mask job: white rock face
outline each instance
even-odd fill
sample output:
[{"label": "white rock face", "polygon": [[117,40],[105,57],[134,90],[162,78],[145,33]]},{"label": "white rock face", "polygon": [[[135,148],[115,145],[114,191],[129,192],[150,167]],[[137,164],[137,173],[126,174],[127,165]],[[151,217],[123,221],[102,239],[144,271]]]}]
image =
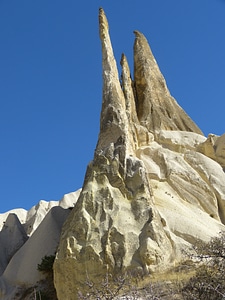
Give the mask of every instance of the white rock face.
[{"label": "white rock face", "polygon": [[[171,131],[167,132],[164,131],[159,134],[158,139],[159,143],[152,143],[150,146],[143,149],[139,149],[138,154],[145,163],[147,171],[149,174],[149,180],[152,187],[156,206],[165,222],[166,227],[175,235],[193,244],[197,238],[207,241],[220,229],[224,231],[224,215],[225,209],[224,204],[225,188],[224,184],[225,180],[225,175],[221,166],[213,160],[207,157],[198,151],[200,145],[205,142],[206,138],[195,133]],[[157,171],[153,170],[152,166],[157,166]]]},{"label": "white rock face", "polygon": [[0,299],[4,300],[21,299],[20,290],[29,287],[35,286],[37,282],[44,278],[43,274],[37,270],[37,265],[41,263],[42,259],[45,255],[54,255],[57,249],[62,226],[71,211],[75,204],[80,193],[80,190],[66,195],[59,201],[55,201],[47,202],[42,200],[35,206],[31,208],[28,212],[22,209],[17,209],[0,215],[0,222],[3,223],[0,233],[0,269],[1,273],[0,282]]},{"label": "white rock face", "polygon": [[62,199],[58,201],[49,201],[41,200],[38,204],[34,206],[28,211],[20,208],[11,210],[5,213],[0,214],[0,230],[2,230],[2,228],[9,214],[15,214],[18,218],[24,229],[27,235],[31,236],[36,229],[42,221],[46,215],[51,209],[52,207],[59,206],[66,209],[70,207],[74,207],[75,204],[80,193],[81,189],[78,190],[64,195]]},{"label": "white rock face", "polygon": [[16,214],[12,213],[8,214],[8,215],[3,227],[0,233],[0,246],[1,244],[0,251],[0,275],[3,273],[10,260],[13,256],[20,248],[25,243],[28,238],[25,231],[18,218]]}]

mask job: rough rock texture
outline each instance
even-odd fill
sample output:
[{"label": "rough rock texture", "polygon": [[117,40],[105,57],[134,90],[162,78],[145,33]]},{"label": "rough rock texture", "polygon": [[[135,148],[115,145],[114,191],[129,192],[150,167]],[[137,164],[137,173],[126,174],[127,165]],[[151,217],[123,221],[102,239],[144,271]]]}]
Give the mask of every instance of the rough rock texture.
[{"label": "rough rock texture", "polygon": [[225,230],[225,135],[219,136],[211,134],[206,138],[198,127],[187,115],[170,94],[165,81],[153,56],[147,41],[140,32],[135,31],[134,57],[134,80],[132,80],[126,56],[123,54],[120,62],[122,70],[120,81],[108,31],[108,24],[104,12],[100,9],[99,16],[100,36],[102,44],[103,86],[103,98],[99,136],[93,160],[88,166],[82,190],[65,195],[61,201],[41,201],[29,210],[17,209],[0,215],[0,300],[33,299],[29,294],[26,299],[21,293],[28,289],[33,290],[44,276],[37,270],[37,266],[45,255],[53,255],[59,245],[54,268],[54,280],[59,300],[73,300],[77,298],[77,291],[85,289],[86,278],[99,282],[106,273],[116,274],[130,269],[147,274],[167,268],[183,259],[183,250],[188,252],[197,239],[207,241],[221,230]]},{"label": "rough rock texture", "polygon": [[221,136],[217,136],[213,134],[210,134],[207,138],[205,142],[199,146],[199,151],[216,161],[225,169],[225,134],[224,134]]},{"label": "rough rock texture", "polygon": [[149,131],[154,132],[162,129],[169,130],[173,130],[192,131],[201,134],[203,133],[201,131],[183,110],[169,93],[165,80],[161,73],[152,53],[147,41],[143,34],[137,31],[134,31],[136,37],[134,47],[134,86],[136,91],[137,109],[138,118],[141,124],[146,127]]},{"label": "rough rock texture", "polygon": [[[80,193],[81,190],[65,195],[61,201],[55,201],[47,202],[42,200],[28,211],[21,209],[16,209],[0,215],[1,228],[0,235],[0,300],[22,299],[21,295],[25,290],[30,288],[32,293],[35,287],[44,277],[42,273],[37,270],[37,265],[41,263],[42,259],[45,255],[54,255],[57,249],[59,241],[62,226],[71,211],[69,208],[74,206]],[[35,299],[32,297],[27,299]]]},{"label": "rough rock texture", "polygon": [[132,81],[127,61],[124,54],[121,59],[122,73],[122,82],[120,82],[109,35],[107,22],[104,11],[100,8],[99,17],[100,37],[102,46],[103,84],[103,98],[99,138],[93,160],[88,166],[82,191],[76,205],[63,226],[59,247],[54,266],[54,278],[59,300],[76,300],[78,290],[86,289],[84,285],[87,276],[94,281],[98,281],[108,271],[113,274],[129,269],[142,271],[146,274],[152,271],[161,270],[182,259],[182,249],[187,251],[198,238],[206,241],[224,229],[225,213],[225,175],[220,164],[224,158],[224,138],[218,138],[209,150],[207,140],[197,126],[170,95],[163,77],[152,54],[146,39],[141,33],[135,31],[134,60],[134,81]]}]

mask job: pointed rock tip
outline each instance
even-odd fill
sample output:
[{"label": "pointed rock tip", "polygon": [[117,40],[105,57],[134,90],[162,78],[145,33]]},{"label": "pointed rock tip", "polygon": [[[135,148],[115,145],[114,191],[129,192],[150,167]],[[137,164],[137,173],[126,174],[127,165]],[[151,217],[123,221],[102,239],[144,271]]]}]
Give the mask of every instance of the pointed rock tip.
[{"label": "pointed rock tip", "polygon": [[100,38],[103,39],[108,32],[109,31],[109,27],[107,19],[104,11],[103,8],[100,7],[99,10],[99,30]]},{"label": "pointed rock tip", "polygon": [[17,215],[14,213],[9,213],[7,218],[5,222],[5,225],[10,226],[12,226],[16,224],[20,223],[20,222]]},{"label": "pointed rock tip", "polygon": [[146,41],[147,43],[147,40],[144,34],[137,30],[135,30],[132,32],[136,35],[135,36],[137,40],[138,38]]},{"label": "pointed rock tip", "polygon": [[140,37],[144,35],[140,32],[141,31],[135,30],[132,32],[134,33],[136,37]]},{"label": "pointed rock tip", "polygon": [[135,30],[133,32],[135,35],[135,45],[139,45],[140,47],[140,45],[145,46],[143,45],[148,46],[149,50],[150,48],[150,47],[147,39],[144,34],[139,31]]},{"label": "pointed rock tip", "polygon": [[123,53],[122,52],[120,63],[121,66],[124,73],[124,69],[125,70],[130,73],[130,70],[127,58],[125,54]]},{"label": "pointed rock tip", "polygon": [[139,49],[140,47],[143,48],[149,52],[148,55],[150,54],[154,57],[151,50],[150,46],[147,39],[144,34],[139,31],[135,30],[133,31],[135,35],[134,51],[134,55],[138,53],[139,53],[140,49]]},{"label": "pointed rock tip", "polygon": [[124,53],[122,53],[120,63],[121,67],[123,64],[123,63],[127,61],[126,57]]}]

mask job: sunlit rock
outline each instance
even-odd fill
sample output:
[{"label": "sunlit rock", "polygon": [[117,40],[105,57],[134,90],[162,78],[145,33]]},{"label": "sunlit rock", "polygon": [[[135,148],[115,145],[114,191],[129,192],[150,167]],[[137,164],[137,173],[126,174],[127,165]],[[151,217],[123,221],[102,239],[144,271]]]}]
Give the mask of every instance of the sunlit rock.
[{"label": "sunlit rock", "polygon": [[[134,60],[134,80],[132,80],[127,60],[123,53],[121,60],[122,73],[120,82],[109,34],[109,27],[104,11],[100,8],[99,15],[100,38],[102,45],[103,95],[99,137],[93,159],[87,167],[83,188],[75,207],[63,226],[59,247],[54,266],[54,280],[59,300],[75,300],[79,290],[84,291],[86,287],[85,283],[87,278],[95,282],[100,282],[107,272],[113,275],[129,270],[140,272],[144,274],[163,270],[183,259],[184,253],[189,251],[197,239],[207,241],[224,228],[224,208],[225,192],[223,186],[225,175],[218,159],[216,161],[203,149],[207,140],[197,126],[171,96],[146,39],[141,33],[135,31]],[[214,152],[222,158],[225,152],[220,142]]]}]

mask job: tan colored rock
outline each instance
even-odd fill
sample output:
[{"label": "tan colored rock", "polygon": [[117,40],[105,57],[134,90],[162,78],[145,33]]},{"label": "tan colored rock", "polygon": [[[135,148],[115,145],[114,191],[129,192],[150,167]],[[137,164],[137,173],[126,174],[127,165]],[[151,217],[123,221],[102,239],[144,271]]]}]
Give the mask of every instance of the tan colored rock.
[{"label": "tan colored rock", "polygon": [[168,130],[175,130],[190,131],[202,134],[201,130],[197,126],[177,103],[175,99],[171,96],[166,84],[164,77],[161,73],[147,41],[143,34],[137,31],[134,31],[136,38],[134,48],[134,78],[136,93],[137,112],[140,123],[149,129],[149,131]]},{"label": "tan colored rock", "polygon": [[[124,89],[127,88],[126,99],[121,88],[108,32],[108,25],[103,10],[100,10],[100,35],[102,43],[103,59],[103,105],[101,115],[101,129],[94,159],[88,167],[82,191],[75,208],[63,227],[60,245],[56,260],[54,265],[55,283],[58,299],[75,299],[79,288],[83,288],[87,275],[93,280],[99,280],[108,270],[112,273],[117,273],[131,267],[143,270],[147,272],[159,266],[163,266],[169,259],[172,248],[171,244],[164,231],[158,214],[154,207],[150,188],[144,165],[135,155],[135,150],[137,146],[137,134],[132,119],[138,120],[131,113],[135,103],[126,104],[126,100],[131,101],[132,93],[128,97],[129,82],[125,75],[128,69],[123,61],[124,75]],[[167,255],[161,256],[162,248],[167,249]],[[155,247],[153,253],[151,247]]]},{"label": "tan colored rock", "polygon": [[206,141],[199,145],[199,151],[209,157],[216,161],[225,169],[225,134],[218,136],[213,134],[209,134],[206,140]]},{"label": "tan colored rock", "polygon": [[224,134],[218,138],[215,143],[215,150],[216,160],[225,170],[225,134]]},{"label": "tan colored rock", "polygon": [[206,140],[199,145],[199,152],[200,152],[209,157],[215,160],[216,160],[215,149],[215,143],[218,138],[219,137],[213,134],[209,134]]},{"label": "tan colored rock", "polygon": [[[202,135],[201,131],[171,96],[161,73],[144,36],[136,31],[136,36],[134,49],[135,69],[134,81],[132,81],[128,64],[124,54],[121,59],[122,73],[122,82],[120,82],[109,34],[109,27],[104,11],[100,8],[99,17],[100,36],[102,45],[103,88],[103,95],[99,138],[93,160],[88,166],[81,194],[73,210],[63,226],[59,247],[54,265],[54,280],[59,300],[75,300],[79,290],[85,291],[87,277],[94,282],[100,282],[107,271],[114,275],[131,269],[147,274],[158,270],[162,270],[183,259],[185,249],[188,253],[197,239],[207,241],[224,229],[225,215],[225,191],[224,187],[225,175],[220,164],[203,154],[203,149],[207,139]],[[223,137],[217,147],[218,157],[224,156]]]}]

